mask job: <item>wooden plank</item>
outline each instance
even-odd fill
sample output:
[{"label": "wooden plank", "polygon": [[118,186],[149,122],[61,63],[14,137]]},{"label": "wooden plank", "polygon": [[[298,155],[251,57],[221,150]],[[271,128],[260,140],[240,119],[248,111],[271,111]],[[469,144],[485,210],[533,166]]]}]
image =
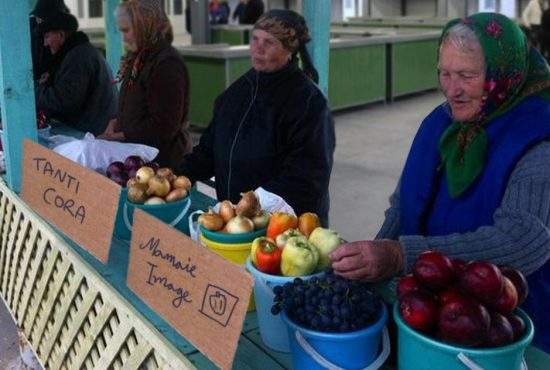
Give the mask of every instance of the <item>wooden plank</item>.
[{"label": "wooden plank", "polygon": [[40,303],[40,310],[42,314],[39,320],[35,325],[35,330],[33,331],[32,342],[34,348],[40,348],[40,345],[45,338],[45,331],[47,326],[50,321],[50,315],[55,309],[55,305],[58,300],[59,295],[62,289],[66,276],[66,275],[71,267],[70,261],[64,259],[59,267],[56,275],[52,276],[51,282],[48,282],[48,298]]},{"label": "wooden plank", "polygon": [[49,282],[54,271],[54,268],[60,253],[58,250],[52,250],[51,254],[49,255],[47,260],[44,262],[43,271],[41,278],[38,282],[38,288],[36,289],[36,293],[34,297],[34,301],[30,302],[31,306],[31,310],[29,311],[29,315],[26,319],[24,326],[25,331],[25,335],[29,338],[31,338],[31,333],[34,328],[34,324],[49,284]]},{"label": "wooden plank", "polygon": [[[237,352],[233,364],[233,369],[270,369],[270,370],[285,369],[282,366],[265,353],[247,338],[243,336],[241,336],[238,343]],[[188,356],[189,360],[199,369],[203,370],[208,369],[217,369],[217,367],[203,355],[198,352]]]},{"label": "wooden plank", "polygon": [[33,77],[30,47],[29,10],[29,5],[27,1],[0,0],[0,14],[7,15],[2,17],[2,27],[0,27],[0,96],[1,116],[3,124],[3,136],[2,140],[5,156],[7,175],[7,181],[11,189],[19,192],[21,181],[21,169],[23,154],[23,139],[28,138],[37,142],[37,134]]},{"label": "wooden plank", "polygon": [[12,214],[15,207],[12,202],[8,202],[5,212],[0,215],[0,217],[3,221],[1,238],[0,263],[0,293],[4,292],[3,291],[2,287],[4,284],[4,279],[2,278],[7,272],[9,264],[6,263],[6,256],[8,252],[8,247],[9,233],[10,231]]},{"label": "wooden plank", "polygon": [[304,0],[302,4],[302,13],[306,21],[311,37],[311,42],[307,44],[307,48],[311,56],[312,61],[319,74],[319,86],[326,96],[328,94],[329,78],[329,53],[331,6],[331,0]]},{"label": "wooden plank", "polygon": [[9,275],[10,269],[12,263],[15,246],[15,241],[19,222],[22,216],[19,208],[16,208],[14,217],[10,222],[10,229],[9,234],[5,248],[5,256],[4,265],[8,268],[5,268],[3,276],[2,287],[1,291],[2,291],[4,297],[6,297],[8,288],[11,283],[9,279]]},{"label": "wooden plank", "polygon": [[120,2],[120,0],[103,0],[104,7],[105,25],[106,55],[107,61],[114,75],[118,72],[121,57],[123,53],[122,38],[117,26],[115,12],[116,8]]},{"label": "wooden plank", "polygon": [[63,336],[59,346],[61,351],[50,359],[52,369],[59,369],[70,351],[66,350],[72,347],[76,337],[88,315],[99,293],[97,290],[90,288],[85,294],[82,301],[77,309],[77,313],[68,326],[69,329]]},{"label": "wooden plank", "polygon": [[20,305],[19,306],[20,301],[23,291],[23,284],[28,275],[31,263],[30,259],[34,249],[35,244],[39,234],[38,232],[38,228],[31,226],[31,233],[26,242],[25,240],[24,254],[21,261],[21,265],[20,269],[17,274],[17,280],[15,286],[14,298],[14,302],[12,306],[12,309],[14,313],[18,312]]},{"label": "wooden plank", "polygon": [[107,350],[103,351],[99,360],[95,365],[95,369],[102,370],[108,370],[126,340],[133,329],[131,323],[121,323],[117,328],[115,335],[108,340]]},{"label": "wooden plank", "polygon": [[[41,357],[43,358],[43,362],[47,362],[49,360],[53,346],[58,340],[61,334],[62,326],[66,324],[67,320],[67,316],[72,303],[84,279],[84,278],[79,272],[75,271],[71,282],[69,282],[69,286],[65,295],[60,300],[60,309],[55,315],[55,322],[49,332],[52,336],[45,336],[45,340],[42,344],[43,348],[40,349]],[[60,284],[61,285],[65,284],[63,280]]]},{"label": "wooden plank", "polygon": [[292,358],[290,353],[277,352],[272,350],[265,346],[261,338],[260,334],[259,329],[254,329],[243,335],[258,347],[264,352],[272,358],[280,365],[284,368],[288,369],[292,368]]},{"label": "wooden plank", "polygon": [[[29,274],[29,278],[24,282],[23,295],[19,309],[15,316],[17,319],[20,326],[24,327],[25,318],[28,311],[30,305],[29,303],[32,296],[32,292],[36,289],[38,285],[37,278],[38,272],[40,267],[43,262],[44,256],[46,252],[48,244],[48,240],[43,237],[40,241],[36,247],[36,254],[33,259],[34,260],[30,261],[31,266]],[[34,245],[31,247],[34,248]]]},{"label": "wooden plank", "polygon": [[78,352],[77,351],[78,355],[73,364],[71,364],[71,368],[80,369],[96,343],[97,336],[103,331],[105,325],[115,310],[116,309],[105,301],[94,321],[91,322],[91,326],[89,331],[85,334],[84,340]]},{"label": "wooden plank", "polygon": [[144,362],[148,357],[151,353],[153,348],[143,339],[136,348],[131,352],[131,356],[126,360],[121,370],[131,370],[140,369]]},{"label": "wooden plank", "polygon": [[22,216],[23,218],[22,222],[17,222],[20,226],[18,236],[15,243],[15,247],[11,264],[11,275],[9,280],[10,282],[7,294],[7,300],[6,300],[12,311],[15,311],[15,307],[13,302],[15,287],[17,284],[17,277],[21,273],[19,265],[20,265],[21,253],[23,249],[23,245],[26,239],[30,227],[30,223],[29,219]]}]

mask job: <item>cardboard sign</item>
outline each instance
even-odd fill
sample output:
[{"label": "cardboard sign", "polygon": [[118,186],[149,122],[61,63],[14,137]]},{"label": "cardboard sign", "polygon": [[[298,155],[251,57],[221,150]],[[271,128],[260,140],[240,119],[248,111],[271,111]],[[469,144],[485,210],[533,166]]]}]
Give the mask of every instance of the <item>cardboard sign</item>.
[{"label": "cardboard sign", "polygon": [[35,211],[58,228],[103,263],[107,262],[118,204],[120,193],[120,186],[107,178],[29,140],[25,140],[22,175],[22,198]]},{"label": "cardboard sign", "polygon": [[182,233],[140,210],[135,209],[127,282],[128,286],[145,302],[167,321],[202,353],[223,369],[231,368],[248,305],[253,284],[253,278],[243,268],[225,259],[195,242]]}]

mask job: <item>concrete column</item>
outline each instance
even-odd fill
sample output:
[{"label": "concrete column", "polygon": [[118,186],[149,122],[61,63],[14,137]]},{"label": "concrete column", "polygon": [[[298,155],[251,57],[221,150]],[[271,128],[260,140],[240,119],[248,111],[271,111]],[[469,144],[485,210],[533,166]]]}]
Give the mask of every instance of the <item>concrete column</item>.
[{"label": "concrete column", "polygon": [[448,5],[448,1],[446,0],[437,0],[436,7],[437,5],[437,12],[436,16],[439,17],[443,18],[448,17],[448,8],[447,10]]},{"label": "concrete column", "polygon": [[191,0],[191,34],[192,44],[206,44],[210,43],[210,29],[208,9],[208,2],[204,0]]},{"label": "concrete column", "polygon": [[319,86],[326,96],[328,92],[329,54],[330,26],[331,18],[330,14],[331,4],[330,0],[303,0],[303,14],[308,26],[312,40],[308,45],[308,50],[312,58],[313,63],[319,74]]},{"label": "concrete column", "polygon": [[0,0],[0,14],[3,14],[0,30],[0,100],[2,124],[3,128],[2,142],[5,158],[8,184],[12,190],[19,192],[21,183],[21,167],[23,156],[23,141],[26,137],[37,142],[37,134],[33,77],[30,46],[29,11],[29,3],[25,1]]},{"label": "concrete column", "polygon": [[119,69],[120,62],[123,52],[122,36],[118,29],[115,13],[116,8],[120,2],[120,0],[103,0],[105,25],[106,49],[106,59],[115,77]]}]

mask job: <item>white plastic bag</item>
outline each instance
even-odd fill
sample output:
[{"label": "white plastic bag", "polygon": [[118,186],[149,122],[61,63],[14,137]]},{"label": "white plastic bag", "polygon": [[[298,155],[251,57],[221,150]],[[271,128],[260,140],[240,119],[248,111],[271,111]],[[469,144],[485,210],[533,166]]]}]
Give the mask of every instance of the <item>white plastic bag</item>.
[{"label": "white plastic bag", "polygon": [[91,133],[87,133],[82,140],[75,140],[64,143],[53,148],[55,152],[73,161],[98,172],[105,173],[107,166],[114,161],[124,161],[129,155],[137,155],[144,159],[146,162],[154,159],[158,153],[158,149],[148,146],[140,144],[115,142],[97,139]]},{"label": "white plastic bag", "polygon": [[262,211],[263,209],[271,213],[278,212],[282,212],[290,214],[295,215],[295,211],[293,209],[283,198],[276,194],[268,191],[259,186],[255,191],[260,203]]}]

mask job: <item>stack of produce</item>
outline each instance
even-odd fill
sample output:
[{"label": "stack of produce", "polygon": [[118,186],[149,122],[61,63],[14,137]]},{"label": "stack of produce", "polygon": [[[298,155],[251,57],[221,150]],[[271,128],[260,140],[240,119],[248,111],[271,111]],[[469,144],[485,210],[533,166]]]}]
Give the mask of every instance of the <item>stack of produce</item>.
[{"label": "stack of produce", "polygon": [[486,261],[472,261],[468,263],[458,259],[452,260],[438,251],[428,251],[420,254],[413,267],[413,273],[400,279],[397,290],[401,316],[409,326],[437,339],[460,346],[477,347],[496,347],[506,345],[521,338],[526,329],[524,320],[513,312],[524,301],[528,293],[526,278],[517,270],[510,267],[498,267]]},{"label": "stack of produce", "polygon": [[366,283],[348,280],[335,274],[329,269],[323,278],[314,277],[308,280],[297,278],[292,282],[274,288],[275,299],[271,311],[274,316],[284,310],[285,314],[295,323],[309,329],[325,332],[343,333],[360,330],[370,325],[378,320],[381,309],[381,301],[368,287]]},{"label": "stack of produce", "polygon": [[266,237],[261,237],[254,240],[251,249],[251,262],[258,270],[268,274],[288,276],[303,276],[325,270],[330,264],[328,254],[342,243],[340,236],[334,231],[320,227],[320,223],[317,214],[307,212],[298,217],[284,213],[275,213],[271,216],[267,229]]},{"label": "stack of produce", "polygon": [[176,201],[186,197],[191,189],[192,185],[189,179],[184,176],[176,176],[170,168],[159,168],[158,164],[152,162],[146,163],[138,156],[130,156],[123,162],[114,162],[109,165],[106,172],[107,177],[116,182],[123,187],[127,187],[128,193],[127,197],[130,202],[138,204],[154,205],[163,204]]},{"label": "stack of produce", "polygon": [[256,195],[252,190],[241,194],[241,199],[237,205],[233,205],[229,200],[222,201],[219,206],[218,213],[211,209],[206,213],[199,216],[198,223],[207,230],[214,232],[219,232],[233,234],[239,234],[248,233],[257,230],[264,229],[267,225],[270,217],[267,212],[261,210],[259,201]]}]

